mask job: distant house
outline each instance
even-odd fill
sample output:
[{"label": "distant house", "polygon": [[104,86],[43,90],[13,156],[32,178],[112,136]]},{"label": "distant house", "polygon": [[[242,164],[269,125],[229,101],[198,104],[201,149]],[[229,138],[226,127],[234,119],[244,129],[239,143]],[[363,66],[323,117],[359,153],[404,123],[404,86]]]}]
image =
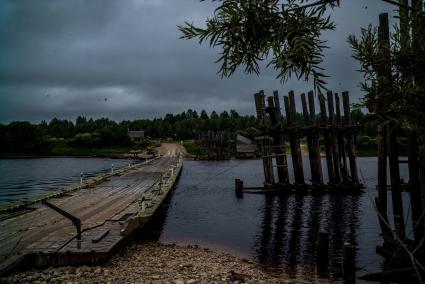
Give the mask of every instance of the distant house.
[{"label": "distant house", "polygon": [[145,138],[144,131],[128,131],[128,135],[131,139],[133,141],[141,141]]},{"label": "distant house", "polygon": [[255,158],[257,155],[257,146],[255,142],[243,136],[238,134],[235,141],[236,151],[236,157],[237,159],[250,158]]}]

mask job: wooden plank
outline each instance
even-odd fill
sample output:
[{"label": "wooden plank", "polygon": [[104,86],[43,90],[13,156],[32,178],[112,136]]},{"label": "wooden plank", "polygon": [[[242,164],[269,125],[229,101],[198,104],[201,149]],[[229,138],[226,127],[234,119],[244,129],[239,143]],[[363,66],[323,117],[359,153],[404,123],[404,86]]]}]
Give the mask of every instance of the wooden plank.
[{"label": "wooden plank", "polygon": [[[140,196],[154,184],[175,162],[177,158],[162,158],[147,165],[140,165],[119,176],[114,177],[110,180],[88,189],[82,189],[74,192],[73,196],[65,196],[60,199],[52,199],[55,205],[77,216],[82,221],[83,231],[83,240],[85,235],[90,228],[97,228],[104,225],[106,220],[110,219],[138,200]],[[5,270],[8,268],[3,265],[9,259],[17,255],[23,256],[27,251],[55,252],[75,237],[75,230],[70,221],[44,206],[29,213],[0,221],[2,229],[0,239],[0,267]],[[114,236],[112,230],[108,235]],[[175,169],[176,175],[179,169]],[[102,239],[99,243],[104,243]]]}]

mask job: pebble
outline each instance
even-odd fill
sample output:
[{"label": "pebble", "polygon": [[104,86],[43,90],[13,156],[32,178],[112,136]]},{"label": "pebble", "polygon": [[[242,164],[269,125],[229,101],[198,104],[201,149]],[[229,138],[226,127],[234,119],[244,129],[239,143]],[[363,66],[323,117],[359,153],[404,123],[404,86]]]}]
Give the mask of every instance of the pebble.
[{"label": "pebble", "polygon": [[[283,277],[269,274],[253,262],[209,249],[201,248],[196,245],[180,246],[175,244],[163,245],[156,242],[132,243],[113,256],[105,263],[99,266],[59,267],[54,267],[41,270],[31,270],[17,272],[6,277],[0,277],[0,283],[110,283],[171,283],[180,284],[211,283],[235,283],[230,280],[230,270],[241,274],[248,275],[249,283],[283,283]],[[286,283],[296,283],[286,279]]]}]

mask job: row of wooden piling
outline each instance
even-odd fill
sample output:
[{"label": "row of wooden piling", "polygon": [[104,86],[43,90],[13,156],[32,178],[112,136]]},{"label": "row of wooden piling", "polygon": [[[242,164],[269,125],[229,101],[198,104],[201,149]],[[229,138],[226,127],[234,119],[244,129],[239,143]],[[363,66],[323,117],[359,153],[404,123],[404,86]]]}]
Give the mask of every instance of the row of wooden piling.
[{"label": "row of wooden piling", "polygon": [[230,154],[231,138],[229,133],[225,131],[214,131],[210,130],[198,133],[198,151],[195,159],[202,160],[226,160],[230,158]]},{"label": "row of wooden piling", "polygon": [[[294,91],[290,91],[284,98],[285,117],[282,115],[278,91],[274,91],[272,96],[267,96],[267,105],[264,90],[254,94],[257,119],[257,126],[261,136],[256,138],[263,161],[265,181],[265,187],[305,187],[322,188],[332,186],[343,186],[353,188],[360,188],[356,162],[355,136],[359,127],[352,122],[348,92],[342,92],[342,101],[343,117],[341,113],[340,96],[336,93],[329,91],[326,97],[319,93],[318,98],[320,109],[320,116],[316,116],[314,92],[310,91],[307,96],[303,93],[301,95],[303,124],[298,125]],[[311,184],[307,183],[305,179],[300,140],[303,136],[307,139],[308,154],[311,173]],[[328,182],[325,186],[322,167],[320,146],[321,142],[321,136],[323,137],[328,173]],[[287,162],[286,141],[289,141],[294,177],[293,184],[289,179],[289,171]],[[277,181],[275,181],[273,159],[277,168]]]}]

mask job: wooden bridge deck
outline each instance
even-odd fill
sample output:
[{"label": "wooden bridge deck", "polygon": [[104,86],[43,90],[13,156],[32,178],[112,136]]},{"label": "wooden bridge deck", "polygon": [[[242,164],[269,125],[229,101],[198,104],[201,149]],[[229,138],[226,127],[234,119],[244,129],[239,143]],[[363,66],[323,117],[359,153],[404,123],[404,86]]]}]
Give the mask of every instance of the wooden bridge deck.
[{"label": "wooden bridge deck", "polygon": [[140,165],[128,170],[120,175],[111,177],[102,183],[84,188],[58,198],[52,198],[47,201],[80,219],[82,232],[81,240],[76,239],[76,228],[71,221],[52,209],[40,203],[34,204],[30,207],[20,209],[22,214],[14,214],[9,218],[6,213],[0,214],[0,275],[20,263],[37,266],[50,265],[68,265],[86,263],[96,263],[103,260],[128,239],[149,220],[173,186],[178,176],[181,166],[181,160],[176,157],[162,157],[144,165]]}]

